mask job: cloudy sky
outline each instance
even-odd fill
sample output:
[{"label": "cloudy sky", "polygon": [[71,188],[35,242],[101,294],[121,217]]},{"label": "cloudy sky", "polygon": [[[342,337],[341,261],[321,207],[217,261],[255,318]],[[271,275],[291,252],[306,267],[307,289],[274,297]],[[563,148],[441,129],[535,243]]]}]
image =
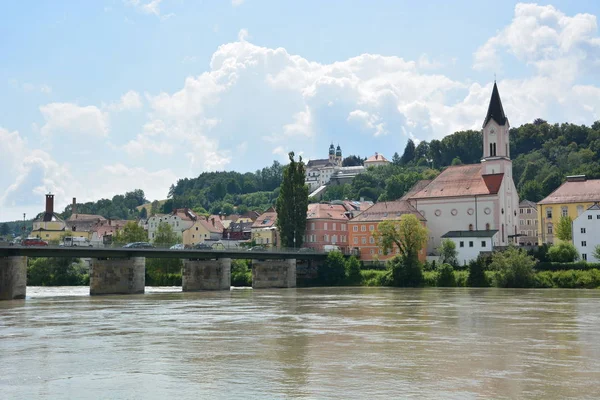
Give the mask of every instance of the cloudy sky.
[{"label": "cloudy sky", "polygon": [[175,180],[212,170],[254,171],[276,160],[284,161],[290,149],[310,159],[325,157],[330,142],[339,143],[345,155],[402,152],[407,139],[426,140],[441,138],[457,130],[481,128],[495,74],[505,110],[513,127],[540,117],[549,121],[589,124],[600,118],[600,2],[593,0],[560,0],[535,4],[495,0],[469,1],[231,0],[208,1],[174,0],[47,1],[26,0],[4,4],[0,19],[0,220],[20,219],[25,211],[29,217],[43,209],[43,193],[54,192],[60,211],[75,196],[80,202],[105,198],[137,188],[143,189],[150,200],[165,198],[169,187]]}]

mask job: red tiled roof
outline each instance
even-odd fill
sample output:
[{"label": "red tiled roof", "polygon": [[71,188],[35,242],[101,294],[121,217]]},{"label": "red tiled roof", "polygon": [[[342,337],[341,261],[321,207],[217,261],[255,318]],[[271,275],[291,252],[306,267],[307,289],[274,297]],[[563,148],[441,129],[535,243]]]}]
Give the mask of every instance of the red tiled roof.
[{"label": "red tiled roof", "polygon": [[72,214],[68,219],[68,221],[78,220],[87,221],[93,221],[100,220],[102,221],[107,219],[100,215],[86,214]]},{"label": "red tiled roof", "polygon": [[409,199],[419,192],[427,186],[433,181],[431,180],[420,180],[406,193],[402,196],[400,200],[405,200]]},{"label": "red tiled roof", "polygon": [[396,200],[396,201],[386,202],[379,202],[370,207],[354,218],[349,222],[376,222],[386,220],[395,220],[400,219],[403,214],[414,214],[420,221],[426,221],[422,214],[417,211],[407,200]]},{"label": "red tiled roof", "polygon": [[209,232],[216,233],[222,233],[224,229],[221,223],[216,220],[214,221],[214,225],[212,219],[206,220],[202,218],[198,220]]},{"label": "red tiled roof", "polygon": [[594,179],[590,180],[568,181],[564,183],[544,199],[537,204],[552,204],[567,203],[590,202],[596,202],[600,201],[600,179]]},{"label": "red tiled roof", "polygon": [[504,174],[496,174],[482,175],[482,164],[453,166],[449,167],[420,191],[406,199],[417,199],[447,197],[452,197],[482,195],[497,194],[503,181]]},{"label": "red tiled roof", "polygon": [[[275,226],[275,225],[277,218],[277,214],[275,211],[267,211],[259,216],[254,223],[253,222],[252,228],[263,228]],[[268,209],[272,210],[272,208]]]},{"label": "red tiled roof", "polygon": [[307,219],[323,219],[344,220],[348,220],[346,208],[342,205],[322,204],[318,203],[308,204]]},{"label": "red tiled roof", "polygon": [[366,159],[365,162],[390,162],[384,156],[378,153],[374,153],[376,154]]}]

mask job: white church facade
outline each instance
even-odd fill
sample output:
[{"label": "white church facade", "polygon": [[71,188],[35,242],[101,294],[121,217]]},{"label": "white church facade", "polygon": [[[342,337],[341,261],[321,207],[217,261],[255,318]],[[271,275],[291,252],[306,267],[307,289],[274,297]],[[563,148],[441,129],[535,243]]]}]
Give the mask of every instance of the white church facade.
[{"label": "white church facade", "polygon": [[429,235],[427,254],[436,255],[443,236],[451,231],[499,231],[492,236],[493,246],[507,246],[511,243],[516,243],[518,223],[519,197],[513,179],[510,155],[508,118],[505,116],[496,83],[495,82],[486,117],[483,124],[483,157],[480,164],[451,166],[444,170],[439,176],[432,180],[419,182],[402,198],[408,201],[426,218]]}]

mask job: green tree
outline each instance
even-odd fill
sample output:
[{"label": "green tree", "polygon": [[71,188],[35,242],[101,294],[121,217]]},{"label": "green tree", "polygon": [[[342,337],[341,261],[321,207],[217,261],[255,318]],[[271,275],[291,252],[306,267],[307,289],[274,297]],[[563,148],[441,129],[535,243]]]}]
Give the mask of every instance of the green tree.
[{"label": "green tree", "polygon": [[436,285],[439,287],[452,287],[456,286],[456,280],[453,267],[449,264],[445,263],[438,268],[438,273],[436,281]]},{"label": "green tree", "polygon": [[399,250],[399,256],[405,259],[418,259],[418,254],[425,244],[428,237],[427,227],[426,229],[414,214],[404,214],[397,220],[387,220],[378,224],[377,230],[373,234],[379,246],[386,255],[392,251],[395,245]]},{"label": "green tree", "polygon": [[320,284],[331,286],[341,284],[344,280],[346,276],[345,265],[345,261],[341,252],[337,251],[329,252],[325,261],[325,262],[319,265],[317,273]]},{"label": "green tree", "polygon": [[139,214],[139,218],[142,219],[146,219],[148,217],[147,213],[147,209],[148,208],[144,207],[140,210]]},{"label": "green tree", "polygon": [[177,234],[173,230],[170,224],[166,222],[160,222],[158,226],[156,234],[152,242],[157,246],[162,247],[169,247],[175,244],[179,241]]},{"label": "green tree", "polygon": [[469,274],[467,280],[467,286],[472,287],[488,287],[489,283],[486,275],[485,274],[485,262],[483,257],[480,256],[476,259],[470,261],[469,266]]},{"label": "green tree", "polygon": [[461,165],[463,164],[460,158],[458,156],[453,159],[452,160],[451,164],[452,166]]},{"label": "green tree", "polygon": [[355,256],[351,256],[346,260],[345,265],[345,273],[347,282],[351,284],[359,284],[361,281],[361,273],[360,262]]},{"label": "green tree", "polygon": [[228,215],[232,215],[234,212],[234,207],[232,204],[228,203],[223,203],[222,208],[222,213],[227,216]]},{"label": "green tree", "polygon": [[[600,245],[596,245],[593,252],[593,256],[596,260],[600,260]],[[599,120],[598,122],[600,122]]]},{"label": "green tree", "polygon": [[121,243],[142,242],[148,240],[148,235],[144,228],[140,226],[134,221],[128,221],[125,225],[121,230],[117,231],[114,242]]},{"label": "green tree", "polygon": [[416,147],[413,140],[412,139],[408,139],[404,152],[401,158],[401,163],[402,165],[406,165],[410,163],[414,160]]},{"label": "green tree", "polygon": [[8,234],[9,232],[9,228],[7,223],[2,223],[0,226],[0,235],[2,235],[3,236]]},{"label": "green tree", "polygon": [[542,200],[543,197],[542,194],[543,189],[541,184],[536,180],[526,181],[523,185],[520,191],[520,195],[521,199],[526,199],[536,203]]},{"label": "green tree", "polygon": [[458,253],[456,249],[456,245],[455,242],[449,239],[443,239],[438,250],[440,254],[440,262],[442,263],[449,264],[454,267],[458,265],[458,261],[457,259]]},{"label": "green tree", "polygon": [[572,241],[572,219],[568,216],[562,216],[559,221],[556,227],[556,235],[560,240],[565,241]]},{"label": "green tree", "polygon": [[577,251],[573,244],[566,242],[561,242],[551,246],[548,250],[548,256],[552,262],[557,262],[566,263],[576,261],[579,255]]},{"label": "green tree", "polygon": [[400,156],[397,151],[393,154],[392,161],[393,165],[400,166],[402,163],[402,161]]},{"label": "green tree", "polygon": [[387,283],[397,287],[419,287],[423,285],[424,278],[423,276],[422,267],[416,258],[408,258],[397,256],[387,262],[387,277],[386,279]]},{"label": "green tree", "polygon": [[492,261],[488,267],[495,272],[494,277],[494,284],[499,287],[516,288],[524,288],[533,287],[535,283],[535,275],[533,269],[535,265],[535,259],[527,254],[527,252],[511,245],[507,250],[495,252],[492,257]]},{"label": "green tree", "polygon": [[342,166],[361,166],[364,164],[364,160],[360,157],[355,155],[351,155],[345,158],[344,158],[342,162]]},{"label": "green tree", "polygon": [[277,220],[277,225],[281,241],[282,247],[301,247],[303,243],[304,233],[305,233],[308,204],[308,187],[305,183],[305,166],[300,155],[298,163],[294,159],[294,153],[290,151],[289,156],[290,163],[284,169],[283,176],[283,180],[280,186],[280,191],[276,202]]}]

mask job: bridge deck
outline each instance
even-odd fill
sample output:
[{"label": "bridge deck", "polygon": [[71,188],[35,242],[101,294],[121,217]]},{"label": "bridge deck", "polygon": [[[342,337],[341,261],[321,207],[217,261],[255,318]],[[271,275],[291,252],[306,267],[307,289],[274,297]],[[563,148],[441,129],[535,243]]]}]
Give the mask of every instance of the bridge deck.
[{"label": "bridge deck", "polygon": [[0,246],[0,257],[15,256],[42,257],[63,257],[86,258],[125,258],[136,257],[159,258],[198,259],[218,259],[222,258],[243,259],[284,259],[317,260],[326,258],[327,253],[307,252],[291,249],[282,250],[276,249],[269,251],[250,251],[238,249],[214,250],[198,250],[194,249],[174,250],[163,248],[140,249],[136,248],[107,248],[85,247],[37,246]]}]

